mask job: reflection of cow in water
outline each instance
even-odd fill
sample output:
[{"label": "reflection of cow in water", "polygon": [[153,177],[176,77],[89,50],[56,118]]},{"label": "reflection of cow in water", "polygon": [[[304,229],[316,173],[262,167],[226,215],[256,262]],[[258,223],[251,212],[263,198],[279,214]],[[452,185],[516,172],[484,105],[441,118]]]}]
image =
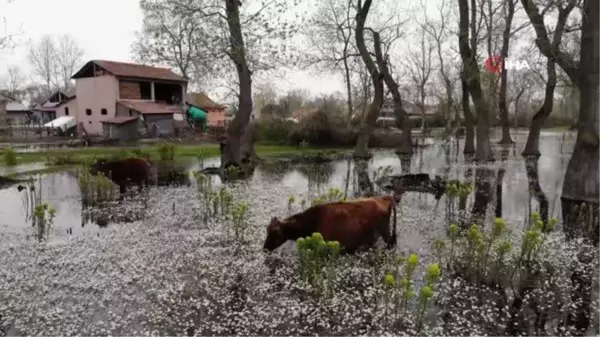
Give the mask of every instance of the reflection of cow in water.
[{"label": "reflection of cow in water", "polygon": [[[390,248],[396,245],[396,198],[391,196],[384,196],[364,199],[360,199],[317,205],[313,206],[302,212],[282,220],[273,217],[267,229],[267,237],[263,247],[267,251],[272,251],[282,245],[289,240],[294,240],[312,235],[315,231],[321,233],[324,239],[328,241],[338,241],[346,253],[351,253],[374,246],[380,236]],[[390,219],[393,215],[393,229],[390,231]]]},{"label": "reflection of cow in water", "polygon": [[98,160],[90,167],[90,172],[95,175],[96,174],[101,173],[110,178],[113,182],[119,186],[121,194],[125,193],[128,184],[132,183],[138,185],[141,189],[148,185],[152,169],[152,164],[149,160],[140,158],[126,158],[128,159],[114,160],[108,160],[104,159]]}]

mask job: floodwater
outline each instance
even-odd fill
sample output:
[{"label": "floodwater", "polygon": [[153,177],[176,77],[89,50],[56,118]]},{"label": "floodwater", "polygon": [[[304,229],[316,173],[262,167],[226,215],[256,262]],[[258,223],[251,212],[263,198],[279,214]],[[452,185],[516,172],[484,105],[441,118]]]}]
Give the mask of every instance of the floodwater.
[{"label": "floodwater", "polygon": [[[0,190],[0,303],[0,335],[149,335],[345,335],[361,333],[384,334],[377,328],[366,328],[358,321],[371,314],[371,327],[383,321],[383,316],[365,300],[370,294],[343,293],[334,302],[338,323],[332,323],[325,314],[312,312],[314,305],[300,298],[292,281],[298,277],[283,267],[280,275],[271,276],[261,249],[266,226],[272,216],[282,217],[301,209],[297,204],[287,209],[290,194],[301,200],[335,187],[358,194],[354,162],[346,160],[322,164],[269,163],[258,167],[250,179],[228,184],[236,201],[245,200],[249,206],[245,249],[233,244],[226,221],[202,218],[197,190],[192,186],[155,187],[135,198],[110,206],[107,211],[108,225],[100,226],[83,215],[81,197],[75,176],[67,172],[49,174],[40,176],[35,188],[38,197],[56,208],[56,217],[46,244],[38,244],[32,237],[30,190],[18,192],[16,188]],[[426,261],[432,242],[446,233],[445,196],[438,202],[431,195],[407,193],[400,204],[398,226],[398,253],[416,252]],[[460,151],[456,154],[452,142],[447,146],[429,139],[409,161],[400,159],[391,151],[378,151],[367,167],[372,176],[381,167],[391,167],[392,173],[421,172],[462,180],[471,165],[466,163]],[[527,134],[515,133],[516,148],[509,149],[507,159],[501,160],[500,147],[495,147],[497,162],[491,166],[495,175],[503,167],[502,214],[508,223],[520,224],[531,208],[536,209],[521,152]],[[564,140],[562,134],[543,133],[538,166],[539,184],[549,203],[549,214],[560,215],[558,197],[574,137]],[[457,326],[444,328],[448,335],[492,334],[481,321],[496,322],[495,307],[479,305],[463,309],[453,314]],[[356,261],[350,263],[348,280],[379,279],[381,275],[372,276]],[[544,255],[567,263],[571,250],[561,249],[557,253]],[[216,160],[188,163],[190,170],[218,164]],[[284,258],[294,251],[294,243],[288,243],[275,254]],[[442,335],[442,330],[430,330],[427,334]],[[473,290],[466,288],[461,296],[468,297]],[[474,197],[470,195],[467,208],[472,206]]]},{"label": "floodwater", "polygon": [[[269,190],[283,191],[288,195],[300,197],[326,191],[330,186],[346,190],[348,177],[350,194],[356,191],[355,164],[349,160],[338,160],[330,163],[320,164],[310,164],[270,163],[256,169],[248,184],[261,186],[266,193],[262,197],[269,195]],[[402,159],[390,150],[377,151],[369,163],[368,169],[371,177],[381,168],[390,167],[392,174],[412,173],[423,172],[432,176],[439,175],[449,180],[454,179],[465,180],[465,173],[472,165],[466,164],[461,149],[457,154],[455,142],[447,145],[426,137],[412,158]],[[75,174],[71,172],[59,172],[36,176],[35,184],[37,197],[55,207],[57,216],[54,221],[55,235],[59,236],[66,235],[68,229],[72,229],[73,233],[95,231],[92,220],[84,217],[80,191]],[[508,147],[508,157],[503,161],[499,153],[507,147],[493,145],[497,160],[494,166],[496,173],[501,167],[505,170],[502,195],[503,217],[508,221],[518,222],[523,220],[531,209],[539,207],[529,191],[524,159],[520,156],[527,134],[518,133],[513,136],[517,142],[516,146]],[[549,202],[549,215],[559,217],[560,213],[560,195],[563,177],[573,144],[574,137],[563,139],[563,133],[543,133],[540,143],[542,155],[538,162],[539,183]],[[31,225],[31,209],[28,202],[31,192],[8,188],[0,191],[0,202],[3,206],[0,210],[0,234],[27,232]],[[405,205],[410,205],[427,212],[437,205],[433,196],[419,193],[410,193],[401,201]],[[218,159],[211,158],[201,161],[187,163],[189,171],[218,165]],[[44,164],[34,163],[13,168],[9,173],[43,168]],[[445,203],[443,198],[437,207],[442,207]],[[214,176],[216,186],[221,182]]]}]

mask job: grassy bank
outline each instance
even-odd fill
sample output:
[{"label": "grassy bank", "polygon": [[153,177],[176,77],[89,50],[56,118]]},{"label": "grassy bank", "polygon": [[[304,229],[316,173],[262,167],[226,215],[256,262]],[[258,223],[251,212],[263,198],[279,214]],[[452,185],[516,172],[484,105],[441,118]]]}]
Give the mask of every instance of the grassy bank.
[{"label": "grassy bank", "polygon": [[[59,149],[35,152],[15,153],[17,165],[40,162],[45,162],[57,166],[71,165],[84,163],[92,160],[96,158],[120,155],[125,153],[134,154],[140,154],[155,159],[159,158],[159,146],[139,146],[137,147],[95,147],[75,149]],[[350,149],[332,148],[326,148],[302,147],[275,145],[256,145],[256,151],[259,156],[267,157],[272,156],[283,156],[307,154],[313,154],[322,152],[345,151]],[[175,159],[194,158],[200,157],[204,158],[219,156],[219,146],[216,144],[205,144],[201,145],[175,145]],[[7,161],[2,159],[0,166],[7,166]]]}]

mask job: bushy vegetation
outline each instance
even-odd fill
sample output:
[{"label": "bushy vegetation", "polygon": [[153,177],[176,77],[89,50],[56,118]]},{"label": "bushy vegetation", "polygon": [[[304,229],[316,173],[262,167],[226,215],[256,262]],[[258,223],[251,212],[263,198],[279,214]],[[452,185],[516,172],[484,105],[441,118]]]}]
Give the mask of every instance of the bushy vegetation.
[{"label": "bushy vegetation", "polygon": [[102,174],[93,175],[86,169],[82,169],[77,172],[78,182],[81,192],[82,203],[85,205],[94,205],[115,200],[119,193],[119,189],[109,178]]},{"label": "bushy vegetation", "polygon": [[11,147],[7,147],[2,150],[5,165],[9,166],[13,166],[17,165],[17,155],[15,150]]}]

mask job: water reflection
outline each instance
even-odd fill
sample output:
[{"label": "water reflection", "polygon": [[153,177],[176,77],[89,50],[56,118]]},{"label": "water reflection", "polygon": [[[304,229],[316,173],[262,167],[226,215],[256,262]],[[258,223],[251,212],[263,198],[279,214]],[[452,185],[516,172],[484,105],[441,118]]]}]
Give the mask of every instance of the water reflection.
[{"label": "water reflection", "polygon": [[[370,161],[355,162],[347,159],[318,164],[307,164],[284,162],[268,162],[259,165],[248,183],[264,185],[264,193],[268,194],[270,189],[284,189],[288,195],[314,195],[332,186],[339,188],[349,195],[378,193],[373,183],[373,177],[380,167],[391,166],[391,174],[416,173],[426,173],[433,177],[439,175],[447,179],[474,184],[476,193],[458,200],[458,210],[469,210],[484,218],[491,199],[495,195],[496,209],[510,224],[521,225],[524,217],[530,212],[528,199],[533,196],[545,217],[560,216],[559,194],[568,154],[560,154],[561,134],[542,133],[541,149],[544,156],[535,161],[526,160],[517,155],[524,145],[526,134],[515,133],[518,148],[511,151],[496,149],[502,160],[490,166],[475,166],[471,159],[453,151],[454,144],[450,142],[441,142],[417,148],[413,156],[398,156],[392,151],[377,151]],[[73,227],[73,233],[99,230],[96,224],[100,213],[89,216],[82,216],[90,212],[82,208],[80,192],[76,176],[68,171],[38,176],[35,185],[37,202],[47,202],[56,208],[55,228],[58,235]],[[15,188],[0,190],[0,201],[4,204],[0,211],[0,233],[23,233],[31,213],[31,206],[26,201],[32,196]],[[416,204],[421,208],[434,209],[436,201],[428,195],[414,192],[406,194],[401,203]],[[116,208],[107,207],[104,213],[120,214],[112,217],[109,222],[124,222],[139,218]],[[204,167],[219,166],[218,158],[186,162],[188,171]],[[144,213],[151,205],[144,205],[144,198],[130,202],[129,208]],[[215,187],[221,183],[218,176],[212,176]],[[442,205],[449,202],[444,198]],[[573,145],[569,142],[564,148]]]}]

